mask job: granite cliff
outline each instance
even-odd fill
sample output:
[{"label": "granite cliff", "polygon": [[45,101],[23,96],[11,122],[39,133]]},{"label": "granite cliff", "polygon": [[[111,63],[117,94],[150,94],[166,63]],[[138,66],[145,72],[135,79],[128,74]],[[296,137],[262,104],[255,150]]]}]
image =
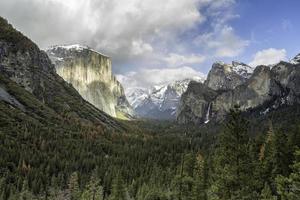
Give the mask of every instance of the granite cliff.
[{"label": "granite cliff", "polygon": [[280,107],[299,103],[300,87],[300,72],[299,55],[289,62],[280,62],[272,66],[258,66],[254,69],[244,64],[233,62],[232,64],[218,63],[214,63],[204,84],[194,82],[189,84],[187,91],[182,95],[177,114],[177,122],[184,124],[192,122],[197,124],[206,123],[210,120],[223,120],[227,112],[235,105],[239,105],[243,111],[254,109],[263,114]]},{"label": "granite cliff", "polygon": [[[4,19],[0,17],[0,100],[1,108],[0,113],[2,122],[12,120],[7,124],[12,123],[20,124],[23,120],[32,119],[30,123],[36,122],[38,124],[43,123],[52,124],[51,127],[58,127],[58,124],[63,123],[63,118],[77,120],[78,124],[97,124],[102,127],[117,129],[122,129],[121,125],[114,119],[98,109],[83,99],[77,91],[57,74],[54,66],[45,52],[40,50],[37,45],[21,33],[16,30]],[[5,123],[0,126],[5,127]]]},{"label": "granite cliff", "polygon": [[133,112],[125,96],[123,87],[116,79],[112,72],[112,63],[110,58],[85,46],[77,45],[65,45],[61,46],[54,46],[45,50],[55,65],[56,71],[61,77],[75,88],[83,98],[101,110],[114,117],[125,117],[127,118],[133,116]]}]

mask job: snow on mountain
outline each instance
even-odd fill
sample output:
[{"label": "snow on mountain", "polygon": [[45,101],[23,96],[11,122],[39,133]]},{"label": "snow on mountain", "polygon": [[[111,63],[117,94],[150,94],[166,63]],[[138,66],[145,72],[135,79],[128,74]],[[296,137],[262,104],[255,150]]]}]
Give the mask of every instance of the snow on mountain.
[{"label": "snow on mountain", "polygon": [[151,88],[139,88],[141,87],[131,88],[127,89],[126,93],[128,100],[139,116],[141,117],[157,119],[175,119],[177,106],[178,106],[181,96],[186,90],[190,81],[193,80],[203,82],[205,78],[203,77],[194,77],[190,79],[188,79],[175,81],[170,83],[152,86]]},{"label": "snow on mountain", "polygon": [[290,63],[295,64],[300,64],[300,54],[299,54],[293,58],[290,62]]},{"label": "snow on mountain", "polygon": [[[89,46],[78,44],[72,44],[70,45],[57,45],[51,46],[48,48],[44,50],[47,52],[55,52],[57,50],[61,50],[63,49],[67,51],[75,51],[80,52],[86,49],[87,50],[89,50],[106,57],[110,57],[106,55],[89,47]],[[55,54],[53,53],[52,53],[53,55]]]},{"label": "snow on mountain", "polygon": [[254,70],[255,69],[250,66],[240,62],[234,61],[233,61],[231,66],[232,70],[233,71],[239,75],[243,76],[245,78],[249,78],[252,74]]}]

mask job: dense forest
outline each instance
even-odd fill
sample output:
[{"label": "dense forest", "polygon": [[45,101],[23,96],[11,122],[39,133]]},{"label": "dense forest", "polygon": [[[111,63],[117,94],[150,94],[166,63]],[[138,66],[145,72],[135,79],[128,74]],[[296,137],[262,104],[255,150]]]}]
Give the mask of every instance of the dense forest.
[{"label": "dense forest", "polygon": [[0,189],[1,199],[91,199],[98,200],[102,199],[117,200],[129,199],[144,200],[172,200],[249,199],[270,199],[295,200],[300,198],[300,131],[298,123],[293,123],[286,129],[278,128],[271,119],[263,123],[269,128],[265,131],[255,134],[249,134],[251,123],[242,114],[237,107],[230,112],[228,118],[218,130],[217,134],[208,134],[206,129],[198,127],[180,127],[171,122],[153,122],[147,121],[123,122],[130,132],[117,133],[105,132],[75,124],[70,131],[64,131],[58,134],[55,128],[46,128],[17,122],[13,122],[10,129],[0,129]]}]

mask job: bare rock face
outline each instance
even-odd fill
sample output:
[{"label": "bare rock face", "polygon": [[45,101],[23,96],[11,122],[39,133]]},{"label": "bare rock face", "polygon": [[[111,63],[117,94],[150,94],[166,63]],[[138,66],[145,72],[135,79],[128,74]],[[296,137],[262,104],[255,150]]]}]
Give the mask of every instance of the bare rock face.
[{"label": "bare rock face", "polygon": [[[71,116],[76,116],[76,118],[99,124],[108,127],[120,128],[120,126],[114,119],[103,112],[97,109],[92,105],[83,99],[73,87],[62,79],[56,72],[54,66],[45,52],[40,50],[36,44],[15,29],[4,19],[0,17],[0,72],[2,76],[13,81],[30,93],[47,107],[51,109],[59,115],[67,114]],[[4,85],[0,87],[2,91],[0,93],[1,98],[7,102],[21,109],[26,109],[22,104],[14,99],[8,94]]]},{"label": "bare rock face", "polygon": [[296,61],[299,56],[298,54],[290,63],[286,62],[280,62],[273,66],[257,66],[253,72],[249,70],[242,70],[247,73],[236,73],[234,66],[245,69],[246,65],[242,66],[236,62],[230,65],[215,63],[212,68],[205,83],[206,87],[199,84],[191,84],[185,93],[182,95],[181,100],[180,108],[177,113],[177,121],[180,123],[202,123],[213,119],[218,121],[223,119],[231,108],[235,105],[239,105],[243,111],[256,108],[257,109],[262,109],[260,113],[265,113],[284,105],[292,105],[296,103],[300,103],[300,64]]},{"label": "bare rock face", "polygon": [[251,74],[253,70],[251,67],[245,64],[239,62],[233,61],[232,64],[226,64],[221,62],[217,62],[213,64],[212,68],[208,74],[205,84],[209,87],[214,90],[228,90],[233,89],[237,86],[242,84],[243,83],[248,79]]},{"label": "bare rock face", "polygon": [[265,66],[258,66],[255,70],[252,76],[245,83],[238,86],[233,90],[228,91],[221,94],[216,97],[212,104],[213,110],[217,119],[222,119],[226,114],[229,110],[231,108],[235,105],[239,105],[242,110],[246,110],[258,106],[271,99],[270,91],[271,81],[271,72],[269,67]]},{"label": "bare rock face", "polygon": [[47,49],[47,53],[55,65],[56,70],[59,75],[76,89],[83,98],[101,110],[114,117],[117,117],[122,114],[124,115],[132,116],[133,112],[125,96],[123,87],[116,79],[112,72],[112,66],[110,58],[95,51],[87,47],[79,45],[69,45],[67,46],[55,46]]},{"label": "bare rock face", "polygon": [[195,123],[201,123],[208,122],[210,114],[211,103],[216,97],[217,96],[217,92],[213,90],[204,84],[199,82],[192,81],[188,86],[188,88],[186,92],[182,95],[180,103],[177,112],[177,121],[182,124]]}]

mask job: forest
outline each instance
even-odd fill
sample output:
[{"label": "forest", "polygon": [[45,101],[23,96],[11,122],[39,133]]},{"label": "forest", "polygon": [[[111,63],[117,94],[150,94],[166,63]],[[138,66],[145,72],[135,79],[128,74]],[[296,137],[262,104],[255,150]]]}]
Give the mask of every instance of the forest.
[{"label": "forest", "polygon": [[74,200],[78,199],[109,200],[191,200],[234,199],[260,199],[269,200],[273,199],[292,200],[300,199],[300,131],[298,123],[293,123],[287,128],[280,128],[271,120],[261,122],[267,125],[267,129],[255,134],[249,134],[251,124],[248,117],[244,116],[237,107],[231,110],[228,118],[215,133],[210,134],[201,127],[181,127],[171,122],[139,121],[129,123],[123,121],[131,132],[115,133],[98,131],[95,129],[76,125],[71,129],[58,134],[54,128],[46,128],[23,123],[14,122],[9,130],[2,129],[0,133],[0,189],[1,199],[7,200],[22,199],[67,199]]}]

